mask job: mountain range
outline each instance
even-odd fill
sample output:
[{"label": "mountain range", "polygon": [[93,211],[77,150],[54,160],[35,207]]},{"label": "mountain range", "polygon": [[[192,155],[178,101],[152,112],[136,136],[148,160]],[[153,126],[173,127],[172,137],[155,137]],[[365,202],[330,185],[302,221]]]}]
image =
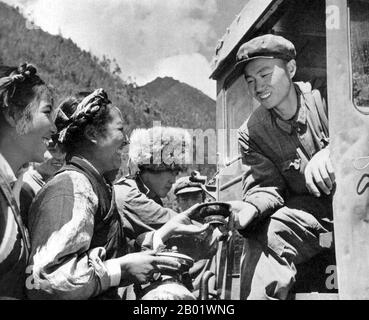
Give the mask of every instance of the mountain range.
[{"label": "mountain range", "polygon": [[[159,78],[159,77],[143,86],[138,89],[144,90],[150,100],[158,104],[161,112],[165,111],[171,120],[178,121],[178,125],[182,127],[194,129],[200,128],[204,130],[211,128],[215,130],[215,101],[203,93],[201,91],[170,77]],[[169,123],[164,123],[167,125],[172,125]]]}]

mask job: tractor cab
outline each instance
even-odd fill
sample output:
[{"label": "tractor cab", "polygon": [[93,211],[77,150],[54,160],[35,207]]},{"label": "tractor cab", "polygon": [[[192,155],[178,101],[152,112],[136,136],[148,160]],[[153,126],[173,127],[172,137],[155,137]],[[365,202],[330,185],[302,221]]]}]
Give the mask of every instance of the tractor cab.
[{"label": "tractor cab", "polygon": [[[293,81],[311,82],[313,88],[317,88],[326,99],[329,113],[330,151],[336,177],[336,188],[333,201],[334,217],[334,234],[323,236],[321,241],[333,255],[333,262],[306,274],[294,298],[357,299],[369,299],[369,111],[369,0],[249,0],[218,43],[213,61],[211,78],[217,81],[216,121],[217,133],[217,159],[216,193],[218,201],[242,200],[241,180],[244,172],[237,140],[237,130],[254,110],[258,107],[258,102],[252,98],[248,91],[244,75],[237,74],[234,68],[237,49],[245,42],[257,36],[270,33],[283,36],[294,43],[297,53],[297,73]],[[223,299],[239,299],[240,258],[243,247],[244,240],[235,230],[231,230],[229,239],[222,242],[217,255],[216,268],[217,279],[216,284],[219,297]],[[314,283],[315,279],[323,280],[323,286],[317,287],[318,294],[312,294],[315,290],[307,284]]]}]

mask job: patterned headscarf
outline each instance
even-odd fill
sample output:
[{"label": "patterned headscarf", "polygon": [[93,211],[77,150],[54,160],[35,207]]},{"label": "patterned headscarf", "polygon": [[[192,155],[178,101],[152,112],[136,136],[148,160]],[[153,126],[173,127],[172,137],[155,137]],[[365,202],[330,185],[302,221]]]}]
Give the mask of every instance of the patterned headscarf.
[{"label": "patterned headscarf", "polygon": [[65,140],[66,135],[69,129],[77,119],[89,113],[95,113],[104,105],[110,104],[112,102],[108,98],[107,93],[101,88],[96,90],[92,93],[84,98],[78,105],[76,109],[73,114],[69,118],[60,108],[57,113],[57,117],[61,118],[66,125],[59,133],[58,137],[58,141],[62,144]]}]

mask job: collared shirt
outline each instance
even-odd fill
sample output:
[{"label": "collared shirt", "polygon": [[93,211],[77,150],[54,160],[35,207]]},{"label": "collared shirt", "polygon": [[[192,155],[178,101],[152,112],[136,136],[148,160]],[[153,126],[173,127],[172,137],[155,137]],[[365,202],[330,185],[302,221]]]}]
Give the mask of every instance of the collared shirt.
[{"label": "collared shirt", "polygon": [[[2,192],[0,192],[0,217],[1,223],[5,223],[2,227],[3,232],[0,236],[0,297],[8,297],[20,299],[24,297],[23,291],[24,285],[27,254],[26,247],[20,228],[17,223],[14,214]],[[12,188],[12,194],[19,207],[19,195],[20,187],[13,171],[9,164],[0,152],[0,169],[1,173],[9,187]]]},{"label": "collared shirt", "polygon": [[137,175],[133,178],[122,178],[114,184],[114,188],[116,196],[116,201],[118,209],[124,220],[125,231],[129,237],[134,237],[141,233],[156,229],[157,229],[168,221],[178,213],[168,208],[164,208],[161,199],[154,193],[150,189],[146,187],[139,175]]},{"label": "collared shirt", "polygon": [[163,203],[160,197],[152,190],[147,187],[143,181],[141,176],[140,174],[136,174],[134,178],[135,181],[137,186],[140,191],[140,192],[144,193],[147,197],[151,199],[161,206],[163,206]]},{"label": "collared shirt", "polygon": [[243,200],[252,204],[258,209],[260,216],[268,216],[284,205],[286,200],[293,195],[309,195],[306,185],[304,173],[307,164],[314,155],[328,145],[328,133],[324,133],[324,128],[328,126],[319,115],[314,97],[309,83],[295,83],[298,100],[297,112],[293,119],[284,121],[276,115],[274,111],[269,111],[261,106],[249,117],[239,130],[239,143],[243,161],[247,168],[243,180]]}]

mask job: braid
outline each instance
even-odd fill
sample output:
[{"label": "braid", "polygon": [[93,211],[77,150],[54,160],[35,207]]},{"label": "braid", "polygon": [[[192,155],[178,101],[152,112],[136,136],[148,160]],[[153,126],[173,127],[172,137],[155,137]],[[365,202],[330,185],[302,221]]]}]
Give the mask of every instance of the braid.
[{"label": "braid", "polygon": [[67,154],[72,153],[83,145],[87,142],[84,135],[85,130],[88,125],[92,125],[99,133],[103,135],[106,131],[106,127],[105,125],[109,116],[109,110],[107,105],[103,105],[101,106],[97,106],[92,108],[86,112],[79,115],[71,123],[70,119],[62,125],[57,126],[59,132],[63,127],[69,126],[65,134],[64,140],[62,143],[58,143]]},{"label": "braid", "polygon": [[26,78],[30,78],[36,75],[37,71],[37,70],[32,64],[22,63],[18,68],[18,70],[19,74],[20,74]]},{"label": "braid", "polygon": [[32,64],[22,63],[18,68],[18,74],[15,75],[15,84],[19,84],[24,82],[27,84],[32,86],[45,84],[43,80],[37,75],[37,70]]},{"label": "braid", "polygon": [[110,119],[109,104],[111,103],[105,91],[100,88],[83,98],[82,99],[80,94],[79,97],[70,97],[62,102],[58,109],[55,119],[55,125],[57,129],[57,133],[55,136],[61,149],[67,154],[67,157],[74,153],[75,150],[82,149],[89,145],[90,141],[85,136],[85,131],[88,125],[93,127],[96,132],[102,136],[106,135],[106,124]]},{"label": "braid", "polygon": [[4,108],[12,106],[16,107],[17,110],[12,110],[12,113],[25,109],[28,104],[30,99],[34,94],[34,87],[44,85],[44,81],[37,75],[37,69],[31,64],[23,63],[18,68],[12,67],[0,66],[0,106]]}]

